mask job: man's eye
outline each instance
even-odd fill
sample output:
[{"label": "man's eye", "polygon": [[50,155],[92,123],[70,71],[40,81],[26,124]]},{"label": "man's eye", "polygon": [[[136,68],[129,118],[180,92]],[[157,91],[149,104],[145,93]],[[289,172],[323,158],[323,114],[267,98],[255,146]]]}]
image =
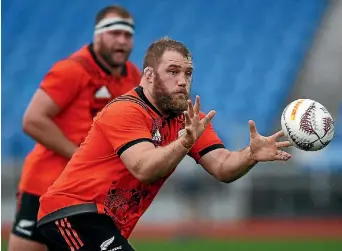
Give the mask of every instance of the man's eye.
[{"label": "man's eye", "polygon": [[178,71],[174,70],[169,70],[169,74],[170,73],[173,75],[177,75]]},{"label": "man's eye", "polygon": [[192,72],[186,72],[186,76],[191,77],[192,76]]}]

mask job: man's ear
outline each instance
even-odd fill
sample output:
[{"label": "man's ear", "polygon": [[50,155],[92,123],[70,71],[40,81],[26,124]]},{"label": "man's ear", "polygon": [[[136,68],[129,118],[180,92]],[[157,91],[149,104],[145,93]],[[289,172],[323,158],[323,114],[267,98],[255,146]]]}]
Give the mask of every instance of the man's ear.
[{"label": "man's ear", "polygon": [[152,67],[147,67],[143,70],[145,71],[143,72],[145,77],[149,83],[152,83],[154,74]]}]

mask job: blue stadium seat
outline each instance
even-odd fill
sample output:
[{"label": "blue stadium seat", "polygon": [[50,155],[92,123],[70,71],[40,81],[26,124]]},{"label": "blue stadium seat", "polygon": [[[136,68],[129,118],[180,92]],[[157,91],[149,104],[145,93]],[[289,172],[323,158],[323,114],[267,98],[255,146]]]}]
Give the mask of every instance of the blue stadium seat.
[{"label": "blue stadium seat", "polygon": [[[141,67],[145,50],[151,41],[166,35],[185,42],[193,52],[195,69],[193,87],[193,94],[199,94],[202,98],[203,110],[216,109],[218,113],[213,124],[228,147],[238,147],[245,144],[248,139],[247,119],[254,119],[261,133],[271,133],[274,120],[278,120],[286,98],[292,88],[294,79],[312,40],[314,32],[327,4],[327,0],[245,0],[213,1],[209,2],[204,0],[192,1],[170,0],[159,1],[153,0],[125,1],[115,1],[124,5],[135,15],[137,29],[134,49],[131,59]],[[3,4],[3,85],[3,135],[7,135],[3,140],[3,157],[23,156],[32,148],[32,142],[21,131],[21,117],[29,100],[46,72],[56,60],[63,58],[91,40],[94,15],[99,9],[114,1],[91,1],[73,0],[66,4],[62,1],[35,1],[11,0]]]}]

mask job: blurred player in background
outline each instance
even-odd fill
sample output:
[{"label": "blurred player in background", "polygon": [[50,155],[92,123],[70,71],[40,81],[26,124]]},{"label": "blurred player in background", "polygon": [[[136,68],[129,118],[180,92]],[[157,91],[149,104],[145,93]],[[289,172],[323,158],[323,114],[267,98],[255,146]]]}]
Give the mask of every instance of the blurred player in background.
[{"label": "blurred player in background", "polygon": [[214,131],[210,122],[216,113],[212,111],[206,115],[200,112],[200,100],[197,96],[194,107],[189,99],[193,68],[191,55],[188,49],[180,42],[166,38],[157,41],[148,48],[144,61],[144,71],[140,86],[117,98],[102,110],[97,116],[87,137],[56,181],[41,198],[38,216],[38,230],[46,239],[46,243],[51,251],[96,250],[109,250],[132,251],[133,249],[127,240],[139,219],[151,204],[161,187],[183,158],[188,154],[193,158],[218,180],[225,182],[232,182],[245,174],[259,161],[288,160],[291,156],[278,148],[290,146],[288,141],[276,141],[283,135],[281,131],[269,137],[262,137],[257,131],[253,121],[249,121],[251,138],[250,145],[241,151],[233,152],[226,149]]},{"label": "blurred player in background", "polygon": [[57,62],[46,75],[31,101],[24,116],[23,127],[25,132],[38,142],[33,150],[27,157],[24,164],[17,199],[17,212],[9,243],[9,251],[44,251],[46,247],[36,229],[36,222],[39,205],[39,198],[54,182],[64,169],[67,163],[83,141],[89,130],[94,116],[109,102],[114,98],[134,88],[139,84],[141,75],[137,67],[128,61],[133,45],[134,23],[132,15],[121,6],[109,6],[99,11],[96,17],[94,36],[94,42],[85,46],[64,60]]}]

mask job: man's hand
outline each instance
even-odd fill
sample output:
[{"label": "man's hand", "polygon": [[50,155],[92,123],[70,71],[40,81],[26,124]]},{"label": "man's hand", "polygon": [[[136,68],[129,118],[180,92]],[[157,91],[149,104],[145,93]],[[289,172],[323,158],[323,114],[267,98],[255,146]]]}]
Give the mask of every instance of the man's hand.
[{"label": "man's hand", "polygon": [[183,139],[182,144],[185,148],[190,149],[196,141],[203,133],[206,127],[213,118],[215,115],[215,111],[211,111],[202,119],[201,120],[199,115],[200,111],[200,100],[199,96],[196,96],[195,105],[193,106],[191,100],[188,100],[188,110],[184,112],[185,122],[185,134],[183,135]]},{"label": "man's hand", "polygon": [[286,161],[291,158],[290,154],[284,151],[280,150],[280,148],[292,146],[289,141],[281,141],[277,142],[278,139],[284,136],[284,132],[280,131],[268,137],[263,136],[258,133],[254,121],[250,120],[249,122],[250,132],[250,150],[252,159],[256,161],[263,161],[261,162],[270,161],[274,161],[278,160],[282,161]]}]

